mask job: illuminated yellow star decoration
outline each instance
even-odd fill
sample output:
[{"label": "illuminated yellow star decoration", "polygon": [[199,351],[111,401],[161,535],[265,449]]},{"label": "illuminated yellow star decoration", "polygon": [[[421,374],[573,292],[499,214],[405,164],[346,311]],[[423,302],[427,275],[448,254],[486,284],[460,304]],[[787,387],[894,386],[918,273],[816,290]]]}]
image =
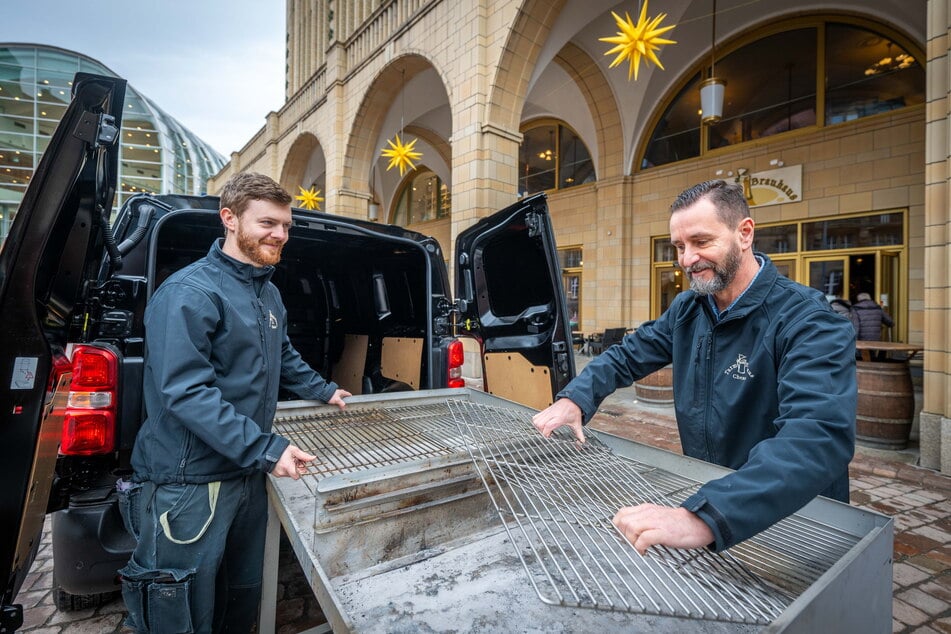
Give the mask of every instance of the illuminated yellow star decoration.
[{"label": "illuminated yellow star decoration", "polygon": [[300,195],[295,196],[296,200],[300,201],[301,207],[310,210],[320,210],[320,203],[324,201],[324,198],[319,195],[321,190],[312,188],[306,190],[302,187],[299,187]]},{"label": "illuminated yellow star decoration", "polygon": [[629,74],[628,79],[637,79],[640,61],[644,59],[645,65],[650,61],[663,70],[663,66],[655,54],[663,45],[672,44],[677,42],[658,37],[677,26],[673,25],[658,28],[659,24],[668,16],[665,12],[652,19],[647,19],[648,2],[645,0],[637,24],[633,23],[629,14],[625,11],[625,20],[612,11],[619,30],[616,36],[599,38],[600,41],[616,44],[614,48],[606,52],[605,55],[618,54],[610,65],[610,69],[622,63],[625,59],[629,60]]},{"label": "illuminated yellow star decoration", "polygon": [[405,145],[401,140],[399,134],[395,135],[395,143],[391,140],[386,140],[390,147],[381,149],[381,156],[391,159],[387,167],[387,171],[394,167],[399,167],[401,178],[407,169],[416,170],[413,160],[419,160],[422,156],[421,152],[414,151],[414,147],[418,139],[414,139]]}]

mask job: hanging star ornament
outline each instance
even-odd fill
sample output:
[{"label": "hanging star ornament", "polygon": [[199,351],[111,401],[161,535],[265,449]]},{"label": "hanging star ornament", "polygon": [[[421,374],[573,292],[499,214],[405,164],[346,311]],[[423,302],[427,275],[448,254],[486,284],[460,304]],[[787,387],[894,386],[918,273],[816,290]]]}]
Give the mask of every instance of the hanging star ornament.
[{"label": "hanging star ornament", "polygon": [[677,26],[675,25],[658,28],[660,23],[667,17],[667,13],[660,13],[657,17],[647,20],[648,1],[645,0],[641,10],[636,26],[626,11],[623,19],[616,13],[612,11],[613,16],[619,29],[616,36],[599,38],[599,40],[617,45],[604,54],[607,55],[618,54],[609,66],[612,68],[628,60],[630,65],[628,79],[637,79],[641,59],[643,58],[646,66],[648,62],[653,62],[663,71],[663,67],[655,53],[664,45],[677,43],[674,41],[658,37]]},{"label": "hanging star ornament", "polygon": [[324,201],[324,198],[319,195],[321,190],[312,188],[306,190],[302,187],[299,187],[300,195],[295,196],[296,200],[300,201],[302,208],[310,210],[320,210],[320,203]]},{"label": "hanging star ornament", "polygon": [[415,166],[413,162],[420,159],[422,155],[421,152],[414,151],[414,147],[418,139],[414,139],[405,145],[401,140],[399,134],[395,135],[395,143],[391,140],[386,140],[390,147],[381,149],[381,156],[391,159],[387,167],[387,171],[394,167],[399,167],[401,178],[407,169],[415,170]]}]

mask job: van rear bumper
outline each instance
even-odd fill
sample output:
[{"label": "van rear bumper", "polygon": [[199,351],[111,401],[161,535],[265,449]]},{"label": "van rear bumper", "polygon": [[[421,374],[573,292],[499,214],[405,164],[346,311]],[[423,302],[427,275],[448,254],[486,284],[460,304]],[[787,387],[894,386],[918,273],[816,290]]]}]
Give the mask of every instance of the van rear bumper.
[{"label": "van rear bumper", "polygon": [[82,595],[112,592],[120,589],[117,570],[127,564],[135,545],[135,541],[125,528],[119,513],[116,494],[113,490],[103,499],[87,502],[71,502],[69,508],[52,513],[52,541],[54,565],[54,583],[70,594]]}]

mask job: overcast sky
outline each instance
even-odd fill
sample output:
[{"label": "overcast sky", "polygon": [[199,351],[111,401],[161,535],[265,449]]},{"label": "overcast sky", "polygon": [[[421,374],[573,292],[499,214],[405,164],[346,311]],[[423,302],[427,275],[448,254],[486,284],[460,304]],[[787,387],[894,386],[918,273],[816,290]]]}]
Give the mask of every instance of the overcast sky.
[{"label": "overcast sky", "polygon": [[0,4],[0,43],[30,43],[50,45],[75,51],[100,61],[226,157],[242,147],[265,123],[266,114],[283,106],[285,53],[285,0],[3,0]]}]

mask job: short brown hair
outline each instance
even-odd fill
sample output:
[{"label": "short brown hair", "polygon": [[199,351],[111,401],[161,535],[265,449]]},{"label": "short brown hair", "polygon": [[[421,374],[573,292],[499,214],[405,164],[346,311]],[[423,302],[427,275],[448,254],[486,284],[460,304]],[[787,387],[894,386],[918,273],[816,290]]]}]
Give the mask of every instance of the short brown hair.
[{"label": "short brown hair", "polygon": [[730,183],[720,180],[709,180],[689,188],[681,193],[674,202],[669,210],[671,214],[690,206],[705,198],[710,200],[716,209],[718,218],[727,226],[735,229],[743,219],[750,217],[750,211],[741,185],[736,183]]},{"label": "short brown hair", "polygon": [[241,216],[252,201],[259,200],[270,201],[282,205],[290,205],[292,201],[291,195],[275,181],[266,175],[252,172],[240,172],[230,177],[223,187],[220,196],[220,209],[228,208],[237,216]]}]

